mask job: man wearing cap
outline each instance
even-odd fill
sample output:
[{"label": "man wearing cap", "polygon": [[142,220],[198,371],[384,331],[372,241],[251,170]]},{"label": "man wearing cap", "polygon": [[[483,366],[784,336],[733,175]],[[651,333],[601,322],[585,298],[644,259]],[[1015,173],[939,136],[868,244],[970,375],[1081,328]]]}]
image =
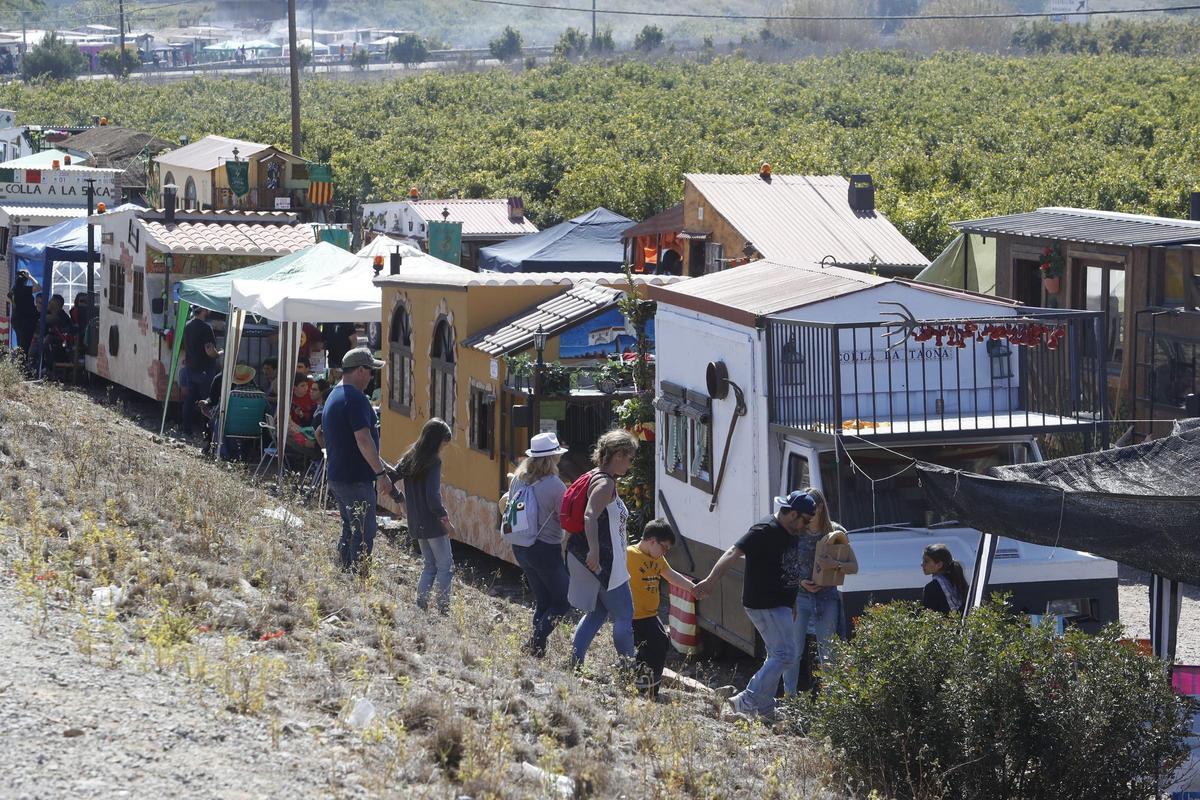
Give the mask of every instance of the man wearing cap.
[{"label": "man wearing cap", "polygon": [[379,430],[375,412],[363,391],[372,380],[373,372],[382,368],[385,362],[376,359],[366,347],[349,350],[342,359],[342,379],[329,393],[322,415],[322,428],[325,442],[328,485],[337,502],[343,525],[338,551],[343,569],[353,569],[362,573],[370,556],[376,531],[376,509],[378,492],[391,492],[393,487],[379,453]]},{"label": "man wearing cap", "polygon": [[766,651],[765,663],[751,679],[744,691],[729,699],[734,711],[741,714],[767,716],[774,712],[776,694],[783,674],[799,657],[794,628],[794,617],[802,570],[798,554],[798,542],[816,511],[816,501],[805,492],[795,491],[783,498],[774,498],[779,511],[755,525],[720,557],[707,577],[697,585],[695,593],[700,599],[708,596],[716,587],[726,572],[740,559],[744,558],[743,606],[747,615],[763,640]]}]

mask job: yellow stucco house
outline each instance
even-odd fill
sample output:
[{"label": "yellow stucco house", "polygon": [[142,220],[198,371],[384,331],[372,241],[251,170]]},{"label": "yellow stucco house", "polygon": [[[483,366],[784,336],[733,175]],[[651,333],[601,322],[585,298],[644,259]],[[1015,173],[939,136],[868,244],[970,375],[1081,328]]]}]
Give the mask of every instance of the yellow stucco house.
[{"label": "yellow stucco house", "polygon": [[[529,384],[509,379],[507,356],[532,353],[534,332],[540,327],[549,336],[543,355],[547,363],[560,361],[560,337],[593,319],[612,314],[628,283],[622,274],[572,273],[477,273],[454,266],[416,272],[401,265],[398,274],[383,274],[375,280],[382,290],[384,368],[381,404],[381,448],[385,460],[396,461],[431,417],[441,417],[450,424],[455,436],[443,456],[443,499],[462,541],[511,562],[513,553],[498,535],[499,516],[498,501],[506,488],[507,477],[526,450],[532,426],[520,409],[530,404]],[[612,398],[594,388],[572,389],[569,399],[543,404],[539,425],[556,424],[574,459],[584,458],[592,439],[608,424]],[[666,283],[679,279],[666,276],[639,276],[636,281]]]}]

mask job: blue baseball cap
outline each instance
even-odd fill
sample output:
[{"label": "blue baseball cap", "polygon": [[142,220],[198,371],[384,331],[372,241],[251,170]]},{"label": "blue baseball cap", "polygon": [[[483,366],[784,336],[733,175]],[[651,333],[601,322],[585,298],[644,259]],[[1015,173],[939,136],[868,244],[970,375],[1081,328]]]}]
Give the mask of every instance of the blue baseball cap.
[{"label": "blue baseball cap", "polygon": [[774,497],[775,503],[786,509],[810,516],[815,515],[817,508],[817,504],[811,495],[803,491],[798,490],[792,492],[785,497]]}]

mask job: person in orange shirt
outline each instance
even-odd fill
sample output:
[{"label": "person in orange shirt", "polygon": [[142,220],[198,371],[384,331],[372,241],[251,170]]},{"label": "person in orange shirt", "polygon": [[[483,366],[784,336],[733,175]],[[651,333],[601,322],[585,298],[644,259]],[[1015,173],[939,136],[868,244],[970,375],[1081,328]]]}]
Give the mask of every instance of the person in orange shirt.
[{"label": "person in orange shirt", "polygon": [[640,691],[648,697],[655,697],[660,686],[669,644],[668,635],[658,615],[661,601],[661,578],[679,588],[694,592],[695,582],[671,568],[665,557],[676,542],[676,536],[667,520],[659,518],[646,523],[640,543],[628,547],[626,553],[634,609],[633,626],[637,664],[637,684]]}]

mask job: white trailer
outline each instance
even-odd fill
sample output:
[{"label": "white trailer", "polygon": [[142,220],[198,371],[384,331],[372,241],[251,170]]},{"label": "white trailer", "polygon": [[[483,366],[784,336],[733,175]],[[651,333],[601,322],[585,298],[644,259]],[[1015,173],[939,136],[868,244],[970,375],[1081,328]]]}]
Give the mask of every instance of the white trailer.
[{"label": "white trailer", "polygon": [[[774,511],[771,498],[810,485],[825,491],[835,519],[847,526],[862,569],[841,587],[847,616],[856,617],[868,602],[918,597],[926,581],[919,566],[924,545],[944,541],[970,573],[980,533],[934,515],[910,465],[918,459],[979,473],[994,465],[1040,458],[1036,433],[1091,431],[1103,412],[1098,359],[1088,357],[1095,315],[1022,308],[1011,302],[839,269],[808,268],[763,261],[649,291],[656,302],[657,424],[657,508],[682,537],[673,566],[699,578],[753,523]],[[1052,549],[1001,539],[990,587],[1012,593],[1016,609],[1069,616],[1086,627],[1117,618],[1115,563],[1085,553]],[[697,607],[700,627],[749,652],[756,650],[756,636],[741,606],[741,573],[731,569],[720,589]],[[939,325],[887,328],[892,311]],[[973,330],[970,341],[957,342],[962,330]],[[920,340],[935,327],[946,334]]]}]

